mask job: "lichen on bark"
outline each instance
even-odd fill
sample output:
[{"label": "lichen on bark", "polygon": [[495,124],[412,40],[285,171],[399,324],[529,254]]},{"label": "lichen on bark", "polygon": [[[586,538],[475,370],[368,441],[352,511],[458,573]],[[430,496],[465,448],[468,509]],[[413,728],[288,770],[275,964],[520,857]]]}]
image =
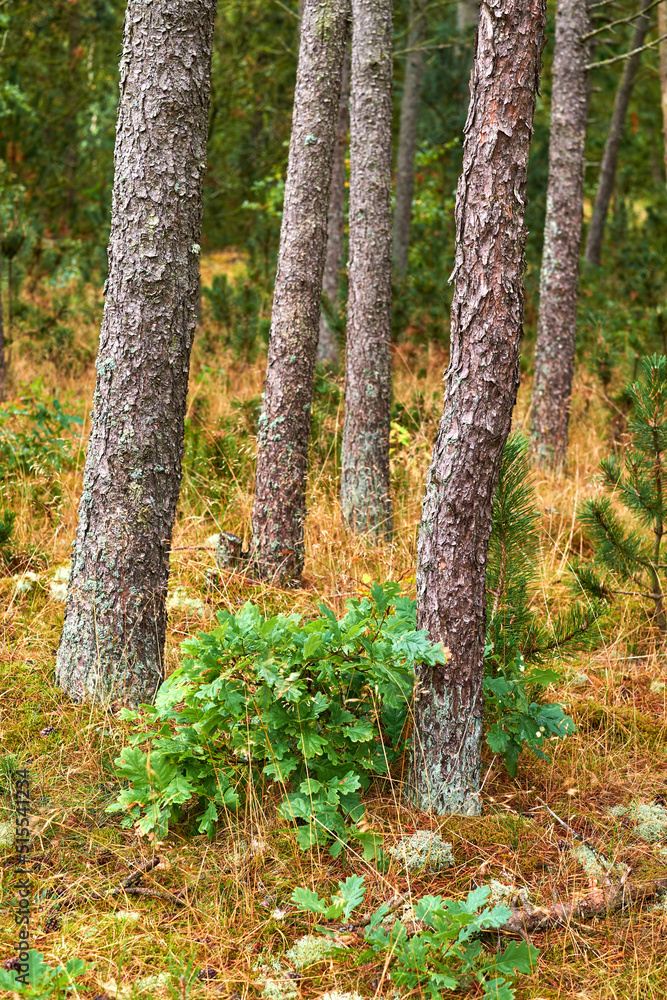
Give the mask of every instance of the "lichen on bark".
[{"label": "lichen on bark", "polygon": [[391,279],[392,233],[391,224],[392,0],[376,0],[372,4],[359,0],[352,0],[353,17],[350,134],[349,263],[345,389],[345,412],[341,465],[341,508],[347,527],[353,531],[389,537],[392,531],[392,511],[389,482],[389,442],[391,387]]},{"label": "lichen on bark", "polygon": [[519,381],[519,346],[522,333],[525,233],[526,174],[545,28],[545,0],[486,0],[481,6],[463,158],[456,203],[456,249],[451,325],[450,363],[446,375],[444,407],[427,479],[418,544],[417,598],[419,623],[434,641],[441,641],[452,653],[445,665],[418,667],[412,758],[407,795],[419,808],[434,812],[478,813],[483,709],[482,684],[486,621],[486,569],[493,499]]},{"label": "lichen on bark", "polygon": [[116,139],[108,276],[98,358],[92,423],[70,573],[65,618],[56,664],[57,682],[76,700],[117,700],[131,706],[151,698],[162,679],[170,543],[179,491],[190,352],[196,322],[203,179],[206,166],[211,50],[217,0],[129,0],[125,17]]},{"label": "lichen on bark", "polygon": [[258,431],[258,446],[250,557],[257,575],[280,585],[299,586],[304,562],[304,533],[307,467],[314,372],[318,340],[323,274],[327,242],[327,216],[340,98],[341,78],[350,0],[328,0],[327,19],[332,18],[330,30],[320,31],[321,0],[305,0],[302,13],[299,59],[272,314],[263,408]]},{"label": "lichen on bark", "polygon": [[555,468],[563,467],[567,452],[569,415],[575,354],[578,284],[583,214],[585,147],[588,106],[588,45],[584,39],[589,27],[589,21],[586,0],[558,0],[552,80],[551,119],[548,180],[534,379],[531,406],[531,445],[534,459],[539,465]]}]

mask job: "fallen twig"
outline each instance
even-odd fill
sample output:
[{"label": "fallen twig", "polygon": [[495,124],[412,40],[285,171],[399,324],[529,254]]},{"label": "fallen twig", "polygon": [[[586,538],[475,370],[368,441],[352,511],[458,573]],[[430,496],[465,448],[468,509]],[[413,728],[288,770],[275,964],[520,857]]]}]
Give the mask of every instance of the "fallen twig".
[{"label": "fallen twig", "polygon": [[132,885],[140,879],[145,874],[151,871],[159,865],[161,861],[160,856],[155,856],[147,861],[119,883],[119,888],[127,887]]},{"label": "fallen twig", "polygon": [[512,915],[500,929],[501,932],[523,936],[557,927],[564,927],[599,916],[613,913],[646,902],[667,891],[667,879],[659,879],[642,885],[626,882],[619,882],[603,887],[594,887],[584,895],[545,907],[525,907],[514,909]]}]

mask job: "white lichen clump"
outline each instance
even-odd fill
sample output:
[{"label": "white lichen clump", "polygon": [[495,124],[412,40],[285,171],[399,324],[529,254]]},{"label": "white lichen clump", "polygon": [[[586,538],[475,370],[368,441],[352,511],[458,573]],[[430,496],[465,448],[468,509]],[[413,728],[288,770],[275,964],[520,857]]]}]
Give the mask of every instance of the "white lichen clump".
[{"label": "white lichen clump", "polygon": [[300,970],[325,959],[336,946],[332,940],[328,937],[308,934],[298,939],[292,947],[285,953],[285,957],[295,968]]},{"label": "white lichen clump", "polygon": [[491,891],[487,899],[486,906],[491,907],[501,904],[510,906],[518,904],[524,906],[531,902],[527,888],[518,886],[512,882],[505,883],[497,879],[491,879],[488,884]]},{"label": "white lichen clump", "polygon": [[667,686],[665,680],[653,680],[650,684],[649,689],[651,694],[663,695]]},{"label": "white lichen clump", "polygon": [[616,878],[624,876],[629,870],[628,866],[619,862],[606,863],[605,859],[583,842],[576,842],[570,849],[570,854],[581,867],[586,875],[590,878],[605,880],[611,877]]},{"label": "white lichen clump", "polygon": [[263,983],[262,996],[265,1000],[290,1000],[297,997],[298,993],[295,983],[291,980],[287,978],[266,978]]},{"label": "white lichen clump", "polygon": [[205,540],[204,545],[207,548],[213,549],[217,549],[219,542],[220,536],[219,532],[210,536]]},{"label": "white lichen clump", "polygon": [[147,976],[137,981],[135,985],[138,992],[147,992],[166,987],[170,981],[170,973],[165,971],[157,974]]},{"label": "white lichen clump", "polygon": [[285,969],[278,958],[268,955],[258,962],[253,968],[262,974],[259,978],[259,982],[264,1000],[293,1000],[298,994],[294,980],[289,978],[289,970]]},{"label": "white lichen clump", "polygon": [[196,614],[203,618],[204,612],[204,602],[199,598],[188,597],[186,589],[180,585],[167,600],[166,607],[168,611],[175,610],[180,610],[192,614]]},{"label": "white lichen clump", "polygon": [[15,824],[11,821],[8,821],[0,823],[0,848],[9,848],[13,846],[15,838]]},{"label": "white lichen clump", "polygon": [[657,803],[649,804],[634,801],[627,808],[619,805],[609,808],[608,813],[615,818],[626,816],[635,824],[635,835],[649,842],[659,842],[667,839],[667,808]]},{"label": "white lichen clump", "polygon": [[30,571],[24,571],[26,572],[16,574],[12,577],[14,584],[14,589],[16,594],[26,594],[30,592],[38,581],[39,577],[37,573]]},{"label": "white lichen clump", "polygon": [[356,992],[343,992],[334,990],[335,991],[326,992],[319,1000],[365,1000]]},{"label": "white lichen clump", "polygon": [[70,572],[70,564],[68,563],[56,568],[49,585],[50,594],[52,599],[63,603],[66,601],[69,576]]},{"label": "white lichen clump", "polygon": [[453,865],[454,861],[451,843],[445,843],[438,834],[425,830],[415,832],[412,836],[402,839],[395,845],[387,848],[387,852],[407,869],[411,871],[425,870],[431,872],[436,872]]}]

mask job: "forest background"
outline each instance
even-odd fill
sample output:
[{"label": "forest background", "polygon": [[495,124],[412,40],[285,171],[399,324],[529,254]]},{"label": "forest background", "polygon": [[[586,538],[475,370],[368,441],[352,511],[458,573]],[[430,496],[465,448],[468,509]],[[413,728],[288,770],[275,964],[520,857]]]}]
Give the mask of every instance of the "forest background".
[{"label": "forest background", "polygon": [[[386,876],[356,857],[334,861],[323,851],[304,857],[271,808],[259,801],[221,829],[213,845],[181,828],[160,846],[159,884],[171,897],[83,899],[152,857],[154,848],[104,812],[119,791],[114,762],[132,729],[112,712],[72,706],[53,685],[52,674],[84,459],[106,267],[123,5],[103,2],[6,2],[0,6],[0,208],[3,236],[2,287],[9,397],[0,417],[3,498],[2,727],[5,817],[12,816],[11,771],[30,761],[40,890],[35,912],[36,944],[53,966],[75,955],[89,963],[78,986],[92,995],[185,994],[222,988],[230,996],[266,989],[267,969],[310,924],[289,900],[296,885],[324,891],[348,874],[364,875],[376,901],[406,890],[405,875],[392,868]],[[473,31],[452,2],[432,5],[426,42],[408,272],[393,290],[391,465],[395,528],[394,540],[373,544],[345,533],[337,508],[343,381],[337,369],[318,367],[313,417],[306,567],[302,589],[288,593],[233,573],[215,578],[210,536],[224,529],[247,537],[252,500],[255,435],[261,402],[299,37],[296,3],[219,3],[213,51],[211,104],[202,243],[202,315],[195,342],[186,423],[184,475],[173,547],[167,658],[168,671],[181,662],[180,641],[213,628],[219,607],[235,612],[249,598],[266,614],[296,610],[312,616],[320,599],[342,615],[345,600],[367,594],[373,581],[397,580],[406,594],[414,596],[415,552],[424,481],[440,413],[447,354],[454,245],[454,201],[468,101]],[[666,694],[662,642],[636,598],[619,598],[599,625],[594,649],[565,664],[551,695],[571,712],[579,731],[550,751],[549,762],[523,754],[515,781],[492,752],[485,762],[484,817],[438,821],[413,813],[383,787],[366,803],[368,821],[389,844],[426,826],[452,842],[455,866],[408,878],[409,893],[457,896],[492,878],[540,902],[570,898],[601,873],[581,868],[547,806],[637,879],[663,876]],[[624,386],[638,375],[641,356],[667,352],[665,277],[667,212],[658,46],[643,53],[627,116],[600,268],[583,268],[580,286],[577,351],[568,474],[538,473],[539,559],[531,607],[547,621],[568,606],[569,567],[593,552],[577,514],[598,488],[594,479],[601,458],[627,447],[630,403]],[[667,963],[663,909],[602,920],[591,943],[575,927],[541,938],[539,966],[517,986],[518,996],[660,997]],[[525,336],[521,356],[522,383],[513,427],[527,429],[547,183],[553,18],[551,10],[528,174]],[[355,989],[364,997],[388,989],[383,958],[356,962],[354,941],[344,951],[305,968],[285,960],[303,996]],[[621,64],[595,69],[589,114],[584,214],[589,220]],[[394,137],[397,141],[409,17],[407,6],[396,4],[394,27]],[[632,24],[597,37],[593,59],[604,62],[628,50]],[[631,820],[647,808],[659,832],[650,838]],[[54,894],[79,895],[73,907],[55,911]],[[172,898],[185,884],[194,888],[185,908]],[[621,4],[601,9],[606,19],[630,14]],[[343,333],[343,316],[334,312],[329,321]],[[11,930],[1,937],[11,960]]]}]

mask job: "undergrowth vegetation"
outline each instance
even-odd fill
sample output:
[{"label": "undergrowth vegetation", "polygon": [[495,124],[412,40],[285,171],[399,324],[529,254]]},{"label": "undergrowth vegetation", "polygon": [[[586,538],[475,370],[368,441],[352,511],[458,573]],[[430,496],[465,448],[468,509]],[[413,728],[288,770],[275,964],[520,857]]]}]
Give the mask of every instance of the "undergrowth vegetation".
[{"label": "undergrowth vegetation", "polygon": [[[306,567],[303,589],[286,593],[215,565],[216,534],[222,529],[248,539],[255,440],[265,362],[261,322],[266,319],[266,298],[244,315],[239,255],[218,253],[202,260],[204,288],[226,274],[231,319],[215,318],[208,298],[195,344],[188,405],[182,495],[173,539],[166,682],[155,706],[132,719],[117,709],[73,705],[54,687],[53,667],[85,453],[101,296],[89,286],[75,293],[86,308],[61,314],[57,324],[71,326],[77,350],[38,354],[27,338],[35,314],[16,315],[12,352],[13,394],[0,415],[0,447],[7,456],[0,481],[0,680],[0,840],[4,861],[13,858],[12,769],[28,764],[32,777],[34,983],[20,994],[162,999],[211,995],[272,1000],[471,995],[526,998],[662,998],[667,965],[663,907],[602,917],[586,936],[576,927],[534,935],[533,947],[489,933],[516,898],[540,906],[587,891],[592,877],[551,812],[636,879],[665,876],[667,828],[661,820],[667,769],[667,680],[662,637],[645,597],[618,593],[611,603],[581,589],[571,569],[591,566],[598,551],[579,515],[598,494],[597,469],[612,451],[621,468],[631,445],[633,403],[621,387],[633,374],[630,354],[608,382],[584,365],[577,376],[568,477],[530,476],[521,437],[510,439],[496,502],[491,548],[485,694],[487,716],[481,817],[435,819],[409,809],[400,797],[407,769],[414,659],[447,656],[420,633],[415,620],[415,548],[423,483],[441,407],[446,352],[434,338],[400,336],[394,345],[391,462],[397,532],[393,541],[371,544],[343,532],[336,499],[343,380],[336,371],[318,371],[314,403]],[[56,315],[68,289],[37,286],[21,294],[35,308]],[[15,955],[15,929],[4,921],[0,931],[2,961]],[[514,424],[525,424],[530,380],[524,377]],[[252,315],[257,340],[235,338],[245,315]],[[357,890],[354,909],[336,902],[351,878]],[[618,521],[630,532],[635,518],[614,501]],[[7,870],[2,906],[7,912],[13,887]],[[10,991],[11,967],[0,984]]]}]

